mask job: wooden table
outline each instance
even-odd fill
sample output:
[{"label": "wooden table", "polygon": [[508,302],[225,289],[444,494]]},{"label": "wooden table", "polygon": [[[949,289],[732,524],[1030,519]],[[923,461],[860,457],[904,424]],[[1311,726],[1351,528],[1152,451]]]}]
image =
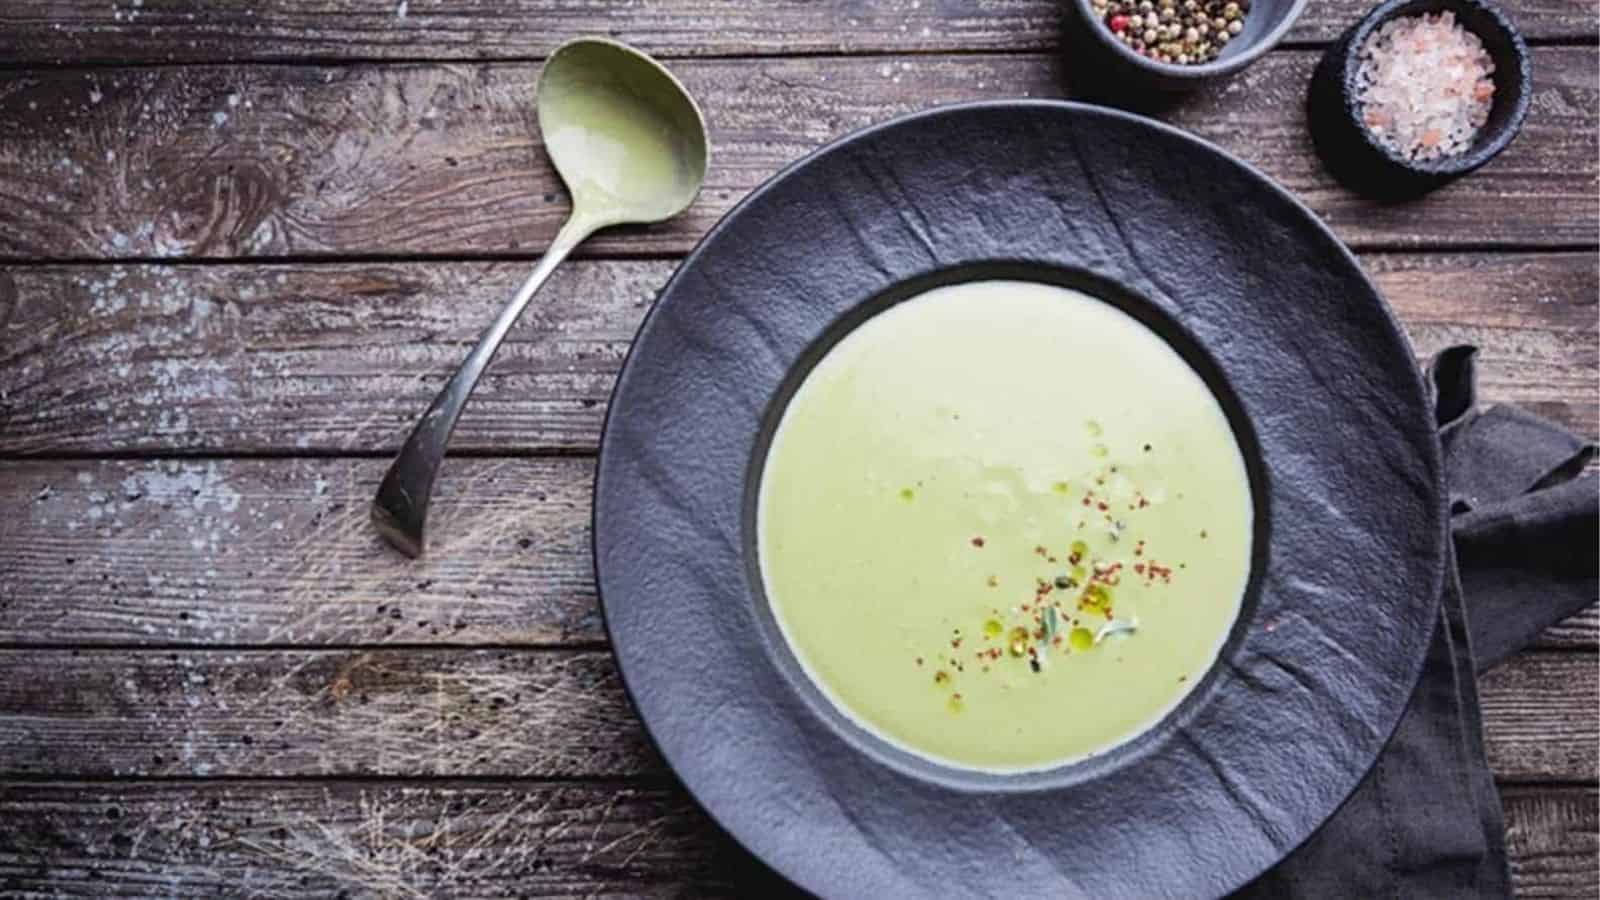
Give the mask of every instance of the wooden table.
[{"label": "wooden table", "polygon": [[[1059,6],[1049,0],[824,0],[815,3],[365,0],[7,0],[0,8],[0,814],[0,893],[189,896],[691,895],[748,893],[762,870],[698,813],[651,750],[620,689],[596,609],[587,528],[593,453],[609,389],[635,327],[682,254],[729,207],[783,164],[853,128],[948,100],[1075,93],[1059,54]],[[1594,0],[1515,0],[1512,11],[1534,46],[1534,109],[1518,142],[1482,173],[1413,205],[1375,207],[1334,186],[1309,151],[1301,104],[1318,49],[1367,5],[1359,0],[1315,0],[1287,43],[1234,81],[1191,97],[1162,115],[1248,159],[1302,197],[1357,250],[1406,325],[1418,355],[1464,340],[1483,346],[1485,393],[1597,435],[1598,51]],[[540,149],[531,105],[541,58],[560,40],[582,33],[614,34],[666,57],[705,106],[717,153],[705,194],[691,213],[669,226],[608,233],[557,274],[503,348],[457,433],[427,559],[408,563],[378,544],[365,507],[402,433],[551,237],[568,204]],[[1503,790],[1516,885],[1523,896],[1594,896],[1596,888],[1597,615],[1591,608],[1482,680],[1488,751]]]}]

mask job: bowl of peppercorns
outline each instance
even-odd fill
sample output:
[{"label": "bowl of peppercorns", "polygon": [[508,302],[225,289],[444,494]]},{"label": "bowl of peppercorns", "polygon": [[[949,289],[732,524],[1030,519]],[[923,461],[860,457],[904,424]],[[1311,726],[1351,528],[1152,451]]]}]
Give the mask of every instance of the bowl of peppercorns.
[{"label": "bowl of peppercorns", "polygon": [[1144,86],[1181,91],[1238,72],[1276,45],[1292,26],[1306,5],[1306,0],[1069,0],[1068,8],[1077,20],[1073,25],[1078,47],[1103,54],[1121,77],[1131,77]]}]

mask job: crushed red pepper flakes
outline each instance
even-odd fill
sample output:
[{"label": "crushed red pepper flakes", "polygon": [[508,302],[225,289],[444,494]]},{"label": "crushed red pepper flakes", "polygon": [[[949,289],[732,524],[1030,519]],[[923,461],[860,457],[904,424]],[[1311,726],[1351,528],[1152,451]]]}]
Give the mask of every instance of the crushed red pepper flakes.
[{"label": "crushed red pepper flakes", "polygon": [[971,545],[977,548],[981,548],[985,546],[985,541],[983,537],[979,536],[976,536],[971,539]]}]

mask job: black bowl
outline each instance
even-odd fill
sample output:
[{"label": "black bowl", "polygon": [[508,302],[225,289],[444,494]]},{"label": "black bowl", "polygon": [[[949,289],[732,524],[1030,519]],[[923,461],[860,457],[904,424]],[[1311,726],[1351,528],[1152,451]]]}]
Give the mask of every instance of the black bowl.
[{"label": "black bowl", "polygon": [[[714,819],[775,870],[820,897],[1206,898],[1226,895],[1283,858],[1327,818],[1363,779],[1405,709],[1437,622],[1446,540],[1440,453],[1423,384],[1398,325],[1347,249],[1310,211],[1255,170],[1191,135],[1126,113],[1076,104],[1018,101],[933,109],[854,134],[798,162],[749,195],[711,231],[673,276],[638,332],[611,398],[596,474],[593,537],[599,596],[623,682],[663,757]],[[1078,287],[1117,305],[1169,340],[1211,385],[1239,437],[1257,506],[1251,580],[1239,621],[1212,670],[1158,727],[1101,755],[1040,772],[997,774],[957,769],[913,755],[867,731],[824,697],[788,647],[765,596],[756,549],[756,499],[766,452],[789,397],[816,360],[865,318],[930,287],[976,278],[1019,278]]]},{"label": "black bowl", "polygon": [[1096,13],[1090,0],[1071,0],[1066,4],[1068,12],[1069,44],[1109,70],[1105,75],[1133,87],[1171,91],[1189,90],[1240,71],[1279,43],[1301,14],[1308,0],[1252,0],[1241,33],[1230,40],[1216,59],[1203,64],[1185,65],[1160,62],[1140,55],[1116,38]]},{"label": "black bowl", "polygon": [[[1315,148],[1332,175],[1352,189],[1379,199],[1402,199],[1419,196],[1481,167],[1511,143],[1526,117],[1531,97],[1530,57],[1523,39],[1501,10],[1486,0],[1387,0],[1351,27],[1326,51],[1315,72],[1308,101],[1308,117]],[[1494,64],[1495,95],[1489,118],[1466,153],[1436,160],[1420,161],[1406,160],[1378,143],[1362,122],[1354,95],[1361,48],[1375,29],[1392,18],[1451,10],[1460,24],[1481,39]]]}]

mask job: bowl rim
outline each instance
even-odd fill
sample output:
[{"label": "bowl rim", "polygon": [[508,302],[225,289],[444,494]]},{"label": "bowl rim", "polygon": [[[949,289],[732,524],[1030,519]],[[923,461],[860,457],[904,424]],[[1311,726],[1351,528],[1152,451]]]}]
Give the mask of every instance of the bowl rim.
[{"label": "bowl rim", "polygon": [[[771,841],[786,828],[769,824],[753,829],[743,807],[728,803],[725,773],[714,779],[707,758],[680,755],[663,735],[672,730],[658,726],[661,717],[647,715],[645,698],[655,691],[641,667],[648,658],[627,653],[619,634],[618,570],[623,564],[610,558],[632,546],[606,520],[618,520],[620,498],[640,496],[616,490],[614,484],[629,477],[623,398],[647,382],[641,372],[641,350],[650,334],[671,333],[665,311],[674,292],[689,281],[686,271],[713,252],[742,216],[754,216],[762,198],[778,193],[783,182],[886,133],[953,116],[1011,110],[1020,113],[1048,112],[1137,123],[1236,168],[1295,216],[1326,251],[1353,269],[1359,283],[1372,293],[1387,333],[1404,342],[1397,319],[1357,262],[1353,253],[1304,203],[1251,164],[1197,136],[1168,124],[1114,108],[1065,100],[1013,99],[965,102],[929,108],[878,122],[841,136],[781,169],[742,199],[707,232],[669,280],[639,326],[612,388],[603,423],[600,450],[594,469],[589,548],[594,566],[599,607],[625,692],[645,727],[646,738],[677,775],[692,800],[738,844],[777,874],[803,889],[816,890],[818,883],[804,877],[824,868],[796,866],[798,856],[815,859],[818,847],[777,854]],[[1442,493],[1428,505],[1428,531],[1439,555],[1447,545],[1447,513]],[[1424,617],[1436,617],[1445,571],[1442,554],[1430,567]],[[1441,465],[1437,438],[1430,427],[1421,450],[1436,492]],[[1401,684],[1408,698],[1422,671],[1425,639],[1408,660]],[[1247,873],[1226,875],[1232,891],[1260,875],[1270,863]],[[1379,751],[1399,725],[1403,702],[1381,729]],[[1424,376],[1407,358],[1403,371],[1425,397]],[[1278,848],[1273,865],[1311,835],[1309,831],[1293,846]],[[1360,779],[1353,779],[1343,798],[1347,799]],[[900,778],[896,767],[882,770]]]},{"label": "bowl rim", "polygon": [[[1464,174],[1482,166],[1505,149],[1520,131],[1531,103],[1530,55],[1525,40],[1500,7],[1489,0],[1385,0],[1355,23],[1339,46],[1339,90],[1347,102],[1341,104],[1340,114],[1350,122],[1363,144],[1391,164],[1418,175],[1445,176]],[[1356,114],[1356,104],[1350,90],[1361,49],[1376,28],[1389,21],[1402,16],[1447,10],[1458,13],[1463,9],[1471,9],[1485,15],[1493,28],[1505,37],[1510,47],[1511,66],[1505,67],[1521,88],[1506,121],[1496,130],[1481,129],[1474,145],[1467,152],[1435,160],[1419,161],[1406,159],[1379,142]],[[1483,36],[1478,29],[1469,26],[1458,17],[1458,24],[1482,41]],[[1497,60],[1496,72],[1503,70]]]},{"label": "bowl rim", "polygon": [[1231,75],[1247,67],[1276,46],[1296,23],[1310,0],[1290,0],[1288,11],[1279,23],[1235,55],[1205,63],[1190,65],[1160,62],[1135,52],[1113,36],[1093,8],[1090,0],[1073,0],[1076,6],[1086,21],[1091,23],[1096,40],[1124,60],[1145,71],[1178,81],[1199,81]]}]

